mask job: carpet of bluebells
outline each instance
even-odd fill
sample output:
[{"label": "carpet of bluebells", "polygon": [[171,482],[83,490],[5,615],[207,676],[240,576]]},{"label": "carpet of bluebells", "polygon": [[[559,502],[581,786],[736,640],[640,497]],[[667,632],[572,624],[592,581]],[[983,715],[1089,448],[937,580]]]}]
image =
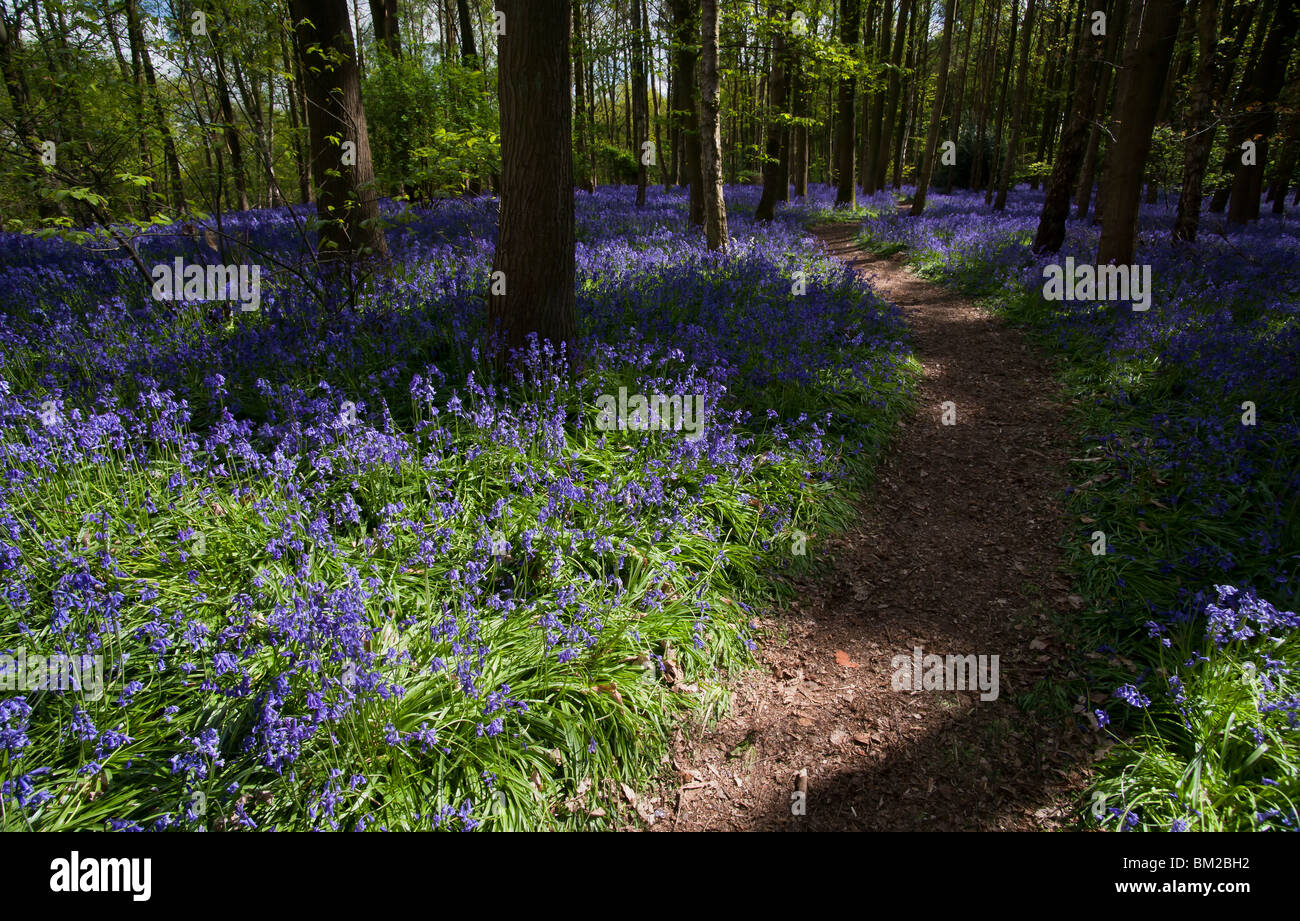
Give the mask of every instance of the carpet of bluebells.
[{"label": "carpet of bluebells", "polygon": [[[433,829],[596,827],[628,820],[632,790],[659,770],[665,735],[687,710],[717,711],[727,670],[750,660],[752,608],[769,597],[808,540],[841,522],[884,440],[908,405],[916,372],[898,311],[871,293],[800,228],[829,192],[765,225],[752,220],[758,189],[728,189],[734,246],[712,255],[686,221],[684,195],[654,191],[640,210],[626,187],[577,196],[580,374],[550,348],[529,347],[501,375],[480,350],[497,212],[493,198],[386,207],[391,263],[325,279],[307,262],[302,210],[250,211],[203,224],[152,228],[135,240],[142,262],[256,263],[262,267],[261,307],[154,299],[135,265],[113,242],[0,235],[0,656],[95,655],[103,662],[103,693],[53,687],[0,691],[0,829]],[[704,433],[597,430],[597,397],[628,392],[704,395]]]},{"label": "carpet of bluebells", "polygon": [[1002,213],[993,213],[975,193],[935,196],[920,220],[898,212],[888,193],[869,200],[863,240],[882,251],[905,249],[918,272],[988,301],[1038,334],[1058,354],[1084,439],[1073,462],[1069,503],[1079,530],[1065,538],[1088,603],[1081,621],[1088,695],[1075,708],[1090,726],[1122,739],[1102,767],[1088,810],[1108,828],[1155,830],[1297,829],[1300,796],[1300,648],[1300,522],[1300,208],[1275,217],[1265,204],[1260,222],[1228,230],[1221,215],[1206,213],[1195,245],[1172,245],[1173,201],[1143,205],[1136,263],[1151,265],[1154,291],[1149,311],[1133,311],[1130,302],[1049,301],[1043,298],[1044,266],[1073,256],[1077,263],[1095,263],[1099,227],[1072,218],[1061,253],[1036,255],[1030,252],[1043,194],[1020,188]]}]

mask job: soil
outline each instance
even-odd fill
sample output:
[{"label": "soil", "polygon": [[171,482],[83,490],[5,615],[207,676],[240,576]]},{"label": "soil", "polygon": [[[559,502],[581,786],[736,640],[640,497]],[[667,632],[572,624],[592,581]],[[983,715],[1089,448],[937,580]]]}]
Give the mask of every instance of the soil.
[{"label": "soil", "polygon": [[[1069,530],[1062,503],[1071,440],[1064,403],[1047,357],[1016,330],[957,294],[914,276],[900,262],[866,253],[855,245],[856,224],[814,227],[814,233],[881,295],[903,308],[924,373],[917,412],[900,427],[853,529],[807,551],[825,553],[831,569],[797,583],[797,601],[760,619],[760,666],[734,681],[730,714],[714,725],[688,724],[674,739],[671,782],[662,792],[654,830],[1044,830],[1071,825],[1097,739],[1074,700],[1075,715],[1034,705],[1023,697],[1047,674],[1060,674],[1067,646],[1053,624],[1083,602],[1069,586],[1060,540]],[[922,655],[998,656],[997,697],[977,688],[965,690],[899,690],[918,646]],[[952,401],[956,424],[943,424],[944,403]]]}]

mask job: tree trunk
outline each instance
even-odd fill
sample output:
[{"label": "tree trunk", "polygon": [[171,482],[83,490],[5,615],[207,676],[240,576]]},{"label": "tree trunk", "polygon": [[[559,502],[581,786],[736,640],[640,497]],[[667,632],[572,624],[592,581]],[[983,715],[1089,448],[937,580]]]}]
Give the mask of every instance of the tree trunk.
[{"label": "tree trunk", "polygon": [[[401,58],[400,38],[397,11],[397,0],[369,0],[376,43],[384,47],[393,58]],[[469,13],[464,0],[459,0],[459,5],[464,11],[462,15],[462,24]]]},{"label": "tree trunk", "polygon": [[991,204],[996,190],[999,171],[1004,150],[1003,145],[1006,103],[1011,75],[1014,69],[1012,63],[1015,53],[1019,22],[1017,13],[1018,0],[1009,12],[1010,33],[1006,61],[1003,72],[1003,78],[999,94],[995,124],[995,138],[993,146],[993,157],[990,167],[985,199],[986,204]]},{"label": "tree trunk", "polygon": [[891,67],[888,77],[887,97],[884,105],[882,126],[878,139],[875,160],[876,174],[873,180],[873,190],[878,191],[886,188],[891,149],[896,126],[901,84],[899,70],[902,66],[904,49],[906,42],[908,21],[914,0],[903,0],[899,6],[897,27],[892,46]]},{"label": "tree trunk", "polygon": [[291,0],[291,8],[304,58],[303,75],[306,94],[313,178],[318,191],[319,252],[321,256],[372,254],[387,257],[387,246],[380,220],[366,120],[347,8],[344,0]]},{"label": "tree trunk", "polygon": [[932,175],[935,156],[938,144],[943,111],[943,103],[946,89],[955,16],[956,0],[947,0],[944,21],[944,29],[941,47],[935,98],[932,110],[925,148],[912,207],[910,212],[911,216],[919,216],[924,212],[929,183]]},{"label": "tree trunk", "polygon": [[[889,79],[885,77],[885,85],[873,91],[869,119],[871,141],[864,166],[862,182],[865,195],[872,195],[883,186],[884,169],[880,160],[886,156],[888,141],[885,113]],[[891,47],[891,29],[894,11],[892,0],[886,0],[880,26],[878,46],[878,59],[882,65],[890,63]],[[905,14],[900,4],[899,15],[900,21]]]},{"label": "tree trunk", "polygon": [[648,167],[645,146],[648,139],[647,84],[642,24],[644,16],[642,8],[645,0],[632,0],[632,13],[634,24],[631,34],[631,53],[634,135],[632,148],[637,164],[637,181],[636,206],[640,208],[645,206],[648,177]]},{"label": "tree trunk", "polygon": [[[788,198],[788,175],[783,175],[781,162],[787,131],[784,120],[787,103],[787,42],[784,30],[790,21],[788,15],[782,28],[774,37],[768,108],[768,120],[766,153],[767,157],[763,169],[764,184],[761,198],[756,211],[756,219],[766,221],[774,219],[776,201]],[[785,194],[781,193],[783,183],[785,187]]]},{"label": "tree trunk", "polygon": [[[840,76],[838,87],[838,108],[836,124],[836,153],[838,161],[837,176],[838,183],[835,207],[840,208],[856,208],[856,75]],[[861,13],[859,0],[841,0],[840,23],[840,40],[847,54],[856,61],[861,27]]]},{"label": "tree trunk", "polygon": [[248,210],[247,177],[243,159],[241,138],[235,122],[223,51],[214,41],[213,46],[213,57],[217,80],[217,99],[222,120],[227,151],[230,156],[232,170],[235,183],[239,210],[244,211]]},{"label": "tree trunk", "polygon": [[1154,122],[1178,30],[1184,0],[1145,0],[1138,16],[1132,16],[1131,28],[1141,30],[1131,54],[1126,55],[1116,94],[1116,113],[1119,126],[1114,146],[1107,158],[1106,192],[1097,264],[1130,264],[1134,261],[1139,202],[1146,161],[1151,144]]},{"label": "tree trunk", "polygon": [[1296,165],[1300,158],[1300,106],[1295,106],[1288,121],[1282,151],[1275,176],[1272,201],[1272,213],[1280,215],[1285,213],[1285,200]]},{"label": "tree trunk", "polygon": [[165,116],[157,88],[156,74],[148,48],[144,41],[136,7],[136,0],[127,0],[126,4],[128,24],[128,30],[135,33],[135,41],[139,41],[141,62],[157,125],[163,141],[165,169],[169,180],[172,206],[179,214],[185,207],[184,192],[175,140],[168,120]]},{"label": "tree trunk", "polygon": [[572,349],[576,343],[575,286],[575,227],[571,135],[570,67],[570,0],[496,0],[495,8],[505,16],[504,34],[498,39],[498,89],[501,117],[501,208],[493,271],[493,288],[488,304],[489,331],[500,336],[498,347],[511,350],[525,346],[529,335]]},{"label": "tree trunk", "polygon": [[[807,196],[809,159],[809,130],[807,124],[796,123],[790,131],[791,169],[795,198],[802,198]],[[802,73],[801,62],[797,55],[792,62],[790,77],[790,86],[792,114],[797,119],[802,119],[807,116],[811,94],[808,82]]]},{"label": "tree trunk", "polygon": [[[1078,27],[1076,72],[1076,80],[1069,120],[1063,133],[1047,189],[1033,246],[1033,252],[1058,252],[1065,238],[1072,193],[1085,156],[1090,130],[1090,118],[1095,105],[1094,100],[1106,37],[1092,34],[1090,17],[1084,17]],[[1109,14],[1111,5],[1104,2],[1102,11]],[[1201,0],[1209,4],[1215,0]]]},{"label": "tree trunk", "polygon": [[[954,96],[954,101],[949,135],[955,144],[960,144],[961,121],[969,66],[970,48],[977,6],[975,0],[971,0],[969,20],[967,24],[963,55],[963,60],[957,92]],[[952,165],[946,170],[945,194],[951,194],[954,184],[956,166]]]},{"label": "tree trunk", "polygon": [[[1246,56],[1246,71],[1255,65],[1267,31],[1267,24],[1275,6],[1275,0],[1268,0],[1261,6],[1252,0],[1242,0],[1234,9],[1232,16],[1236,24],[1216,82],[1215,99],[1222,99],[1226,97],[1235,75],[1237,62],[1246,46],[1246,40],[1256,19],[1260,22],[1259,28],[1253,30],[1256,36],[1250,52]],[[1220,214],[1226,209],[1236,166],[1240,161],[1241,152],[1239,139],[1235,150],[1230,146],[1223,151],[1222,173],[1227,176],[1227,182],[1218,184],[1211,198],[1208,211]],[[1228,123],[1228,134],[1230,145],[1233,133],[1235,116],[1240,113],[1245,100],[1246,82],[1243,75],[1235,98],[1222,119]]]},{"label": "tree trunk", "polygon": [[1028,0],[1028,4],[1019,61],[1015,99],[1007,147],[1003,155],[999,182],[993,206],[994,211],[1004,211],[1009,188],[1012,183],[1018,158],[1018,149],[1020,130],[1025,106],[1029,64],[1029,53],[1032,42],[1036,0]]},{"label": "tree trunk", "polygon": [[1175,242],[1193,242],[1197,235],[1203,195],[1204,176],[1214,138],[1212,89],[1215,81],[1215,58],[1218,39],[1218,0],[1199,0],[1197,18],[1198,56],[1196,74],[1190,92],[1181,189],[1172,236]]},{"label": "tree trunk", "polygon": [[588,150],[592,143],[590,137],[585,108],[584,65],[581,0],[573,0],[572,5],[573,28],[572,33],[573,75],[576,117],[575,116],[578,186],[591,195],[595,190],[595,180],[594,169],[588,168],[589,160]]},{"label": "tree trunk", "polygon": [[0,74],[3,78],[13,107],[18,136],[17,141],[26,151],[26,162],[22,170],[25,181],[31,188],[35,197],[39,217],[52,218],[59,216],[61,209],[49,198],[41,194],[40,190],[44,183],[44,170],[41,161],[42,151],[35,141],[36,129],[31,105],[30,92],[24,74],[15,61],[15,52],[21,48],[19,31],[10,24],[7,11],[0,5]]},{"label": "tree trunk", "polygon": [[892,184],[895,190],[901,189],[904,172],[904,163],[908,148],[908,140],[914,126],[913,101],[917,79],[915,68],[917,53],[917,22],[922,21],[928,23],[930,19],[932,0],[918,0],[923,4],[918,14],[914,5],[908,28],[907,72],[900,75],[900,106],[901,130],[896,132],[894,143]]},{"label": "tree trunk", "polygon": [[677,114],[681,121],[684,161],[689,187],[689,215],[691,224],[703,227],[705,222],[703,164],[700,132],[697,69],[699,58],[699,17],[692,0],[671,0],[674,29],[674,81],[678,93]]},{"label": "tree trunk", "polygon": [[701,154],[701,168],[704,180],[704,197],[705,229],[708,248],[712,250],[725,249],[728,241],[727,217],[723,192],[722,159],[719,112],[720,104],[718,62],[718,47],[719,29],[717,0],[701,0]]},{"label": "tree trunk", "polygon": [[[1260,219],[1260,199],[1270,139],[1276,127],[1276,101],[1285,81],[1287,66],[1295,36],[1300,0],[1280,0],[1259,58],[1243,77],[1244,106],[1237,106],[1238,111],[1246,110],[1235,122],[1229,149],[1237,156],[1227,218],[1229,224],[1242,224]],[[1253,162],[1242,162],[1241,144],[1252,140],[1256,146]]]}]

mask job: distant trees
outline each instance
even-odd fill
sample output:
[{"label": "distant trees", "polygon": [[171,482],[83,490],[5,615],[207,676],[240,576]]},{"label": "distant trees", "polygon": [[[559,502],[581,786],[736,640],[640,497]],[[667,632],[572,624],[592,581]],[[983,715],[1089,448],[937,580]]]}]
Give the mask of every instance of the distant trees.
[{"label": "distant trees", "polygon": [[[577,187],[634,183],[641,204],[652,181],[689,188],[688,220],[719,248],[726,239],[722,183],[763,183],[756,216],[767,220],[812,183],[831,183],[837,206],[853,207],[859,194],[915,183],[911,212],[922,215],[936,189],[981,189],[992,211],[1006,208],[1018,183],[1047,183],[1034,249],[1051,253],[1062,245],[1070,215],[1100,222],[1108,254],[1128,254],[1137,199],[1165,194],[1178,205],[1169,230],[1176,241],[1193,241],[1209,213],[1231,228],[1258,220],[1266,199],[1279,214],[1295,196],[1300,158],[1299,0],[767,0],[731,5],[683,0],[571,0],[568,12],[570,130]],[[325,253],[383,252],[377,200],[385,195],[420,200],[484,191],[501,194],[500,27],[494,0],[307,0],[143,3],[139,0],[0,0],[0,200],[10,226],[82,223],[317,201]]]}]

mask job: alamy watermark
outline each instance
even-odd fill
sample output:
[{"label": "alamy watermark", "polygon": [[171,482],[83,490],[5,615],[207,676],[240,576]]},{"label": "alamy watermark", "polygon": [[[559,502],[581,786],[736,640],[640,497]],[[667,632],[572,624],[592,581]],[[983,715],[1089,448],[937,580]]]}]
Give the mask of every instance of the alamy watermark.
[{"label": "alamy watermark", "polygon": [[151,272],[154,282],[151,294],[155,300],[222,301],[237,301],[245,312],[257,311],[260,306],[260,282],[261,266],[244,264],[235,265],[187,263],[179,256],[171,263],[162,263],[154,266]]},{"label": "alamy watermark", "polygon": [[1151,301],[1151,265],[1104,265],[1076,264],[1073,257],[1066,257],[1064,266],[1055,263],[1044,266],[1042,275],[1046,280],[1043,286],[1043,297],[1047,300],[1062,301],[1130,300],[1134,311],[1143,312],[1149,309]]},{"label": "alamy watermark", "polygon": [[596,401],[599,410],[595,427],[600,431],[684,431],[688,440],[695,441],[703,435],[705,420],[705,399],[703,395],[675,395],[653,394],[648,398],[641,394],[628,394],[627,387],[620,387],[617,397],[607,394],[600,395]]},{"label": "alamy watermark", "polygon": [[966,690],[980,690],[980,700],[989,701],[996,700],[999,695],[999,655],[950,655],[924,654],[923,647],[916,646],[910,656],[906,654],[896,654],[890,662],[894,671],[891,685],[895,691],[912,690],[943,691]]},{"label": "alamy watermark", "polygon": [[88,700],[98,701],[104,694],[103,659],[100,655],[71,655],[56,653],[48,655],[28,654],[24,647],[20,647],[13,653],[0,654],[0,691],[16,692],[41,690],[82,691]]},{"label": "alamy watermark", "polygon": [[49,864],[52,871],[49,885],[52,892],[129,892],[135,902],[148,901],[151,896],[151,858],[107,858],[81,857],[78,851],[73,850],[68,858],[57,858]]}]

